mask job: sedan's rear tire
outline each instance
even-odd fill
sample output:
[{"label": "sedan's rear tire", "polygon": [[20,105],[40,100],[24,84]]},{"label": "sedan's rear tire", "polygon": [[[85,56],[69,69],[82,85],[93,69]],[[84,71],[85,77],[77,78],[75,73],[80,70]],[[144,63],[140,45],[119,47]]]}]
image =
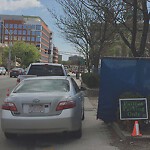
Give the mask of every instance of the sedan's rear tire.
[{"label": "sedan's rear tire", "polygon": [[7,133],[5,132],[4,134],[7,139],[12,139],[16,138],[17,135],[12,133]]},{"label": "sedan's rear tire", "polygon": [[82,118],[80,119],[84,120],[85,118],[84,109],[83,111]]},{"label": "sedan's rear tire", "polygon": [[78,130],[73,132],[73,137],[76,138],[81,138],[82,136],[82,129],[80,129]]}]

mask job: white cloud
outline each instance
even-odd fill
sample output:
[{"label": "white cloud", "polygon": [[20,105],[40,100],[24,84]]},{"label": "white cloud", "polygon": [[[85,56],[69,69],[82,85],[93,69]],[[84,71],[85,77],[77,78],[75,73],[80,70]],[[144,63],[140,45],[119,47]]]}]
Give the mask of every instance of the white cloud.
[{"label": "white cloud", "polygon": [[38,7],[42,7],[42,5],[40,1],[36,0],[0,0],[0,10],[3,11],[5,10],[12,11],[20,9],[25,9]]}]

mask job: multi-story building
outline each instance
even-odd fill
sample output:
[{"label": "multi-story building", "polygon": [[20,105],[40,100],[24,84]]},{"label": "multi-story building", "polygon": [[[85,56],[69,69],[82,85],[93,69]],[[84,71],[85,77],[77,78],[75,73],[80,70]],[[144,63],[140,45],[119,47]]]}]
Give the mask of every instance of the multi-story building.
[{"label": "multi-story building", "polygon": [[53,49],[53,63],[58,63],[58,48],[54,46]]},{"label": "multi-story building", "polygon": [[48,26],[40,17],[36,16],[31,16],[7,15],[0,15],[0,43],[3,43],[8,45],[12,44],[17,41],[23,41],[27,43],[34,44],[39,50],[41,55],[40,62],[50,62],[50,55],[52,40],[52,33],[48,27]]}]

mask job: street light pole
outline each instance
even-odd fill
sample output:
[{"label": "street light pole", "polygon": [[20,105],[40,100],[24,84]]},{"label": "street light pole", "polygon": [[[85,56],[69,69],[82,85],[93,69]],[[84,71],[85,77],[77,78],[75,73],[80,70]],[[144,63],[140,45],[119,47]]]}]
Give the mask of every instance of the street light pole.
[{"label": "street light pole", "polygon": [[[10,43],[9,48],[8,61],[7,67],[8,71],[8,75],[9,74],[11,67],[11,55],[12,41],[12,36],[13,32],[11,33],[8,31],[7,26],[6,28],[4,24],[2,24],[3,26],[7,31],[10,37]],[[3,31],[4,33],[4,30]],[[3,40],[3,42],[4,42],[4,41]]]},{"label": "street light pole", "polygon": [[11,65],[11,52],[12,42],[9,47],[9,51],[8,62],[8,67],[7,70],[8,68],[8,73],[10,73]]}]

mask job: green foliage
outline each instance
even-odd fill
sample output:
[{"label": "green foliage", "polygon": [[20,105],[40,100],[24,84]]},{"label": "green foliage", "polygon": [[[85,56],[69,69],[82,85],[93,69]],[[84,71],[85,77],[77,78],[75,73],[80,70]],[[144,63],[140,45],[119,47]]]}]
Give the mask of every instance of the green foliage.
[{"label": "green foliage", "polygon": [[84,84],[85,84],[90,88],[98,88],[99,86],[99,78],[98,74],[90,73],[82,73],[81,77]]},{"label": "green foliage", "polygon": [[30,63],[38,61],[40,58],[40,54],[38,50],[35,45],[29,44],[22,41],[21,41],[14,43],[14,44],[12,48],[12,60],[15,60],[15,56],[18,60],[16,61],[20,61],[21,66],[27,67]]},{"label": "green foliage", "polygon": [[20,63],[20,64],[22,67],[26,67],[31,63],[39,61],[40,57],[40,53],[38,49],[37,49],[35,45],[26,43],[22,41],[17,41],[19,42],[15,42],[12,47],[5,47],[3,51],[3,58],[5,62],[4,62],[6,65],[7,67],[7,61],[10,49],[11,51],[11,61],[14,62],[15,62],[15,60]]}]

